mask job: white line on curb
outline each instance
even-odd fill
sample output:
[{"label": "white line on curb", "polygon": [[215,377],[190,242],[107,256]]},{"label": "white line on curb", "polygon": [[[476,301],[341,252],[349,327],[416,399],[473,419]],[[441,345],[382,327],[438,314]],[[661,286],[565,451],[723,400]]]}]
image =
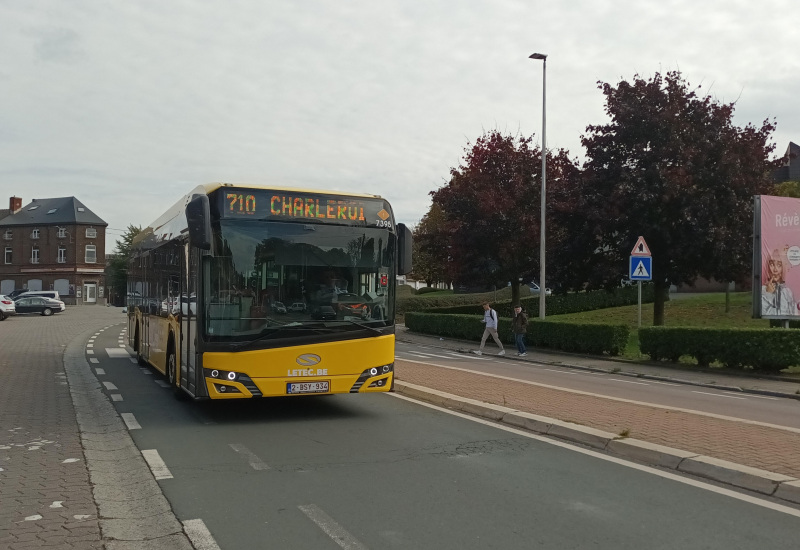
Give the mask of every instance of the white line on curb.
[{"label": "white line on curb", "polygon": [[735,399],[746,400],[746,398],[744,397],[739,397],[727,395],[723,395],[718,393],[704,392],[700,391],[692,390],[692,393],[696,393],[706,395],[718,397]]},{"label": "white line on curb", "polygon": [[153,449],[148,450],[142,450],[141,452],[152,472],[156,480],[167,479],[172,479],[173,477],[170,471],[160,456],[157,450]]},{"label": "white line on curb", "polygon": [[220,549],[207,527],[201,519],[195,519],[193,520],[188,520],[183,522],[184,530],[196,550],[218,550]]},{"label": "white line on curb", "polygon": [[141,426],[136,419],[133,413],[121,413],[121,416],[128,429],[128,430],[141,429]]}]

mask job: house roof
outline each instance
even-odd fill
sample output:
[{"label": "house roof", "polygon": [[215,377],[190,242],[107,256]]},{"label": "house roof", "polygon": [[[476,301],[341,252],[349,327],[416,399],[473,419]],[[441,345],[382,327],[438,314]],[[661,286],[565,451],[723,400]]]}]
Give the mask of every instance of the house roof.
[{"label": "house roof", "polygon": [[28,204],[24,205],[19,211],[4,218],[0,219],[0,226],[58,225],[65,224],[88,224],[106,227],[108,224],[89,209],[75,197],[61,197],[63,198],[34,199]]}]

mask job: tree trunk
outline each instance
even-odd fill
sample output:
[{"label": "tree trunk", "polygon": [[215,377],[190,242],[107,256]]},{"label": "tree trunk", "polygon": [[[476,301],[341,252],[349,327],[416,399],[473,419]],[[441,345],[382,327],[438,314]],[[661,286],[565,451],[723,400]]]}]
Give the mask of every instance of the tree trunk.
[{"label": "tree trunk", "polygon": [[520,297],[520,285],[518,281],[512,281],[511,286],[512,293],[511,302],[512,306],[519,303]]},{"label": "tree trunk", "polygon": [[669,288],[668,282],[660,281],[654,281],[654,294],[653,326],[664,326],[664,306]]}]

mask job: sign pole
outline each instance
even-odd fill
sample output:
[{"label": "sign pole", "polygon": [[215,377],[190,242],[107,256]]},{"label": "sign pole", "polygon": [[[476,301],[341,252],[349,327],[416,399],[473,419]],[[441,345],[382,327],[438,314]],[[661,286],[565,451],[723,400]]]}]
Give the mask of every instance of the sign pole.
[{"label": "sign pole", "polygon": [[642,324],[642,282],[637,280],[638,292],[638,327],[641,328]]}]

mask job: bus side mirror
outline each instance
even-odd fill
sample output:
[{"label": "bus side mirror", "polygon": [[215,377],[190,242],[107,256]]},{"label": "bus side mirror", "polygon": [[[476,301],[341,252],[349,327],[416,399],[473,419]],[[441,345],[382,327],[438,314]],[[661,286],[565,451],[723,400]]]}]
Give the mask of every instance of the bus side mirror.
[{"label": "bus side mirror", "polygon": [[191,245],[204,250],[210,250],[211,244],[210,207],[208,196],[198,194],[193,197],[186,206],[186,216],[188,225],[189,241]]},{"label": "bus side mirror", "polygon": [[412,234],[410,229],[404,224],[397,224],[398,246],[398,250],[397,275],[406,275],[412,271]]}]

